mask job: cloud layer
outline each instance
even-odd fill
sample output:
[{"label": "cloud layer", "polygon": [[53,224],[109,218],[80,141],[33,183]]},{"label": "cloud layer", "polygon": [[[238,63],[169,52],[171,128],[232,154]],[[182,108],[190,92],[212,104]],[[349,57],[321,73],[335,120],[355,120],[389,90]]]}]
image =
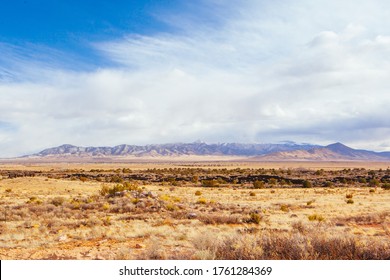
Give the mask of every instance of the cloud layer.
[{"label": "cloud layer", "polygon": [[0,44],[0,52],[8,54],[0,59],[0,156],[15,156],[66,143],[81,145],[101,145],[189,142],[199,139],[210,142],[274,142],[286,140],[324,144],[340,141],[354,147],[378,150],[390,150],[389,88],[390,60],[390,28],[386,11],[390,10],[390,4],[385,1],[261,1],[247,1],[241,6],[227,6],[220,1],[205,1],[202,10],[190,5],[182,14],[174,15],[167,13],[158,15],[159,19],[172,26],[175,32],[149,35],[131,34],[115,40],[91,43],[91,51],[95,52],[115,66],[97,68],[87,71],[81,62],[58,51],[35,46],[22,48],[4,43]]}]

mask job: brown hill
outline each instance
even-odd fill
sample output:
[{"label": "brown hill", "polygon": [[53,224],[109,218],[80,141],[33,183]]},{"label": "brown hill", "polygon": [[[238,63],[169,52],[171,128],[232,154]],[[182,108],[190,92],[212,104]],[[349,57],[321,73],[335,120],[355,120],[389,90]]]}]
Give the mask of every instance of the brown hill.
[{"label": "brown hill", "polygon": [[305,150],[300,150],[277,152],[262,156],[253,157],[252,160],[265,161],[390,161],[390,157],[385,153],[379,153],[370,151],[353,149],[340,143],[336,143],[320,148],[316,148]]}]

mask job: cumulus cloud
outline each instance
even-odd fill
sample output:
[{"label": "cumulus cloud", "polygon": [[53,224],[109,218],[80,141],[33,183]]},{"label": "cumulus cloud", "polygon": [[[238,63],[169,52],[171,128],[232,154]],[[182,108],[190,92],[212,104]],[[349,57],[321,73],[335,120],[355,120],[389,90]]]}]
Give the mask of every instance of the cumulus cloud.
[{"label": "cumulus cloud", "polygon": [[65,54],[47,53],[43,59],[36,55],[27,57],[18,49],[3,44],[0,48],[7,49],[7,58],[0,59],[0,142],[2,156],[20,155],[63,143],[86,145],[142,144],[202,140],[213,142],[277,142],[285,139],[323,144],[340,141],[355,147],[390,151],[387,140],[390,135],[388,112],[390,101],[388,90],[390,38],[386,12],[390,3],[375,1],[279,1],[247,1],[241,6],[227,6],[219,1],[207,1],[207,16],[216,15],[217,19],[204,23],[204,12],[187,17],[190,11],[181,15],[164,14],[159,17],[176,28],[176,32],[147,35],[131,34],[116,40],[92,43],[92,49],[116,65],[81,71],[61,64],[59,57],[67,58]]}]

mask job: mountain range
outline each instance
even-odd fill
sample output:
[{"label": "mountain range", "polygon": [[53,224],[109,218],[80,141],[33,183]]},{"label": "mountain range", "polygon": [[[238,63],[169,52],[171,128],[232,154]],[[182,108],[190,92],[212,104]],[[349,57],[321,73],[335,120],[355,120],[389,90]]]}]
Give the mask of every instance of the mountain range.
[{"label": "mountain range", "polygon": [[364,150],[353,149],[341,143],[336,143],[325,146],[306,144],[298,144],[291,142],[280,144],[253,144],[233,143],[207,144],[203,142],[188,143],[158,144],[141,146],[124,144],[112,147],[83,147],[66,144],[58,147],[49,148],[32,155],[27,155],[22,158],[99,158],[152,157],[156,158],[165,157],[196,156],[227,156],[242,157],[256,161],[341,161],[345,160],[366,161],[390,161],[390,152],[376,152]]}]

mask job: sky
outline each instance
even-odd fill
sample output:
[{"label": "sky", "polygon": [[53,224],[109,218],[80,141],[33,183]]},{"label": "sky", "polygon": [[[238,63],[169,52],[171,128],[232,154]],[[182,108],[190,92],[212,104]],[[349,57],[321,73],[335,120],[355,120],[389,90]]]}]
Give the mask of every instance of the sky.
[{"label": "sky", "polygon": [[276,143],[288,141],[326,145],[337,141],[352,147],[380,151],[390,151],[390,2],[383,0],[315,0],[275,0],[271,1],[259,0],[224,1],[220,0],[143,0],[82,0],[0,0],[0,157],[21,156],[66,143],[82,146],[112,146],[122,144],[144,145],[149,144],[203,141],[210,143],[234,142],[249,143]]}]

